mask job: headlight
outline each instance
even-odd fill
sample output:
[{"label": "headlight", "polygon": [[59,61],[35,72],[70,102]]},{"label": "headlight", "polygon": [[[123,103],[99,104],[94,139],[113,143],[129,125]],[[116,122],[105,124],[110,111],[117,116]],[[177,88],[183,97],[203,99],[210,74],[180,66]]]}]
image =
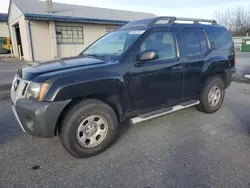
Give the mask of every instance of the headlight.
[{"label": "headlight", "polygon": [[42,101],[50,85],[49,83],[41,83],[31,82],[28,88],[26,93],[26,97],[27,99],[31,99],[37,101]]}]

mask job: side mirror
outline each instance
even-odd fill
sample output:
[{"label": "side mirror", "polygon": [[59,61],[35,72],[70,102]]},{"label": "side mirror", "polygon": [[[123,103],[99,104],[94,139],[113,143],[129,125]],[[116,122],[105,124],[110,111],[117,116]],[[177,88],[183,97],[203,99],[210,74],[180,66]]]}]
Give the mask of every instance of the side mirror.
[{"label": "side mirror", "polygon": [[142,63],[146,61],[154,60],[158,59],[159,56],[155,50],[145,50],[147,51],[143,51],[140,56],[139,59],[140,63]]}]

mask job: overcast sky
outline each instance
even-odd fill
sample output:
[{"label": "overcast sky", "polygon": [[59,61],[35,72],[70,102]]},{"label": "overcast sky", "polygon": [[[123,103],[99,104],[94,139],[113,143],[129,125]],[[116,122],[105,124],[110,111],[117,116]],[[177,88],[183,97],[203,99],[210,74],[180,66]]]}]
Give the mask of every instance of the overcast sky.
[{"label": "overcast sky", "polygon": [[[53,2],[57,2],[82,5],[93,6],[108,8],[128,10],[134,11],[147,12],[153,13],[160,16],[176,16],[187,17],[208,18],[213,18],[214,12],[215,10],[223,8],[232,8],[238,6],[250,6],[250,0],[152,0],[127,0],[120,2],[117,0],[75,0],[53,0]],[[1,0],[0,12],[8,12],[8,8],[9,0]]]}]

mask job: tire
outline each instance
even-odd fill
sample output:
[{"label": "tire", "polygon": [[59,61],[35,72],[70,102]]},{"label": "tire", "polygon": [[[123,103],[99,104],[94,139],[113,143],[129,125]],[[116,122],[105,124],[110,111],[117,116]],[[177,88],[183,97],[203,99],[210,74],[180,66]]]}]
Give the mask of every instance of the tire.
[{"label": "tire", "polygon": [[[222,77],[216,76],[215,77],[211,77],[206,80],[203,90],[200,96],[200,104],[197,106],[198,110],[202,111],[202,112],[210,114],[216,112],[221,106],[224,100],[225,92],[225,85],[221,78]],[[220,90],[220,98],[217,100],[218,102],[211,104],[211,100],[209,100],[209,97],[210,91],[213,92],[215,88],[219,88],[217,89],[216,90],[218,94],[218,90]]]},{"label": "tire", "polygon": [[[100,153],[105,150],[112,144],[116,137],[118,128],[118,122],[117,117],[114,111],[110,106],[105,103],[98,100],[91,99],[85,100],[73,106],[66,115],[62,122],[62,125],[59,130],[59,137],[62,144],[66,150],[68,152],[72,155],[79,158],[84,158],[99,154]],[[87,140],[89,136],[91,139]],[[100,135],[97,135],[100,131]],[[98,144],[94,145],[93,143]],[[98,139],[99,136],[101,137]],[[97,143],[94,142],[101,142]]]}]

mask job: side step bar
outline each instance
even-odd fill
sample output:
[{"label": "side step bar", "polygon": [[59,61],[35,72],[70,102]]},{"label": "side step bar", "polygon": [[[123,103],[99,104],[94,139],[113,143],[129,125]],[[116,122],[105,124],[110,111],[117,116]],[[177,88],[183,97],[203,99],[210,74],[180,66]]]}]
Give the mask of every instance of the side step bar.
[{"label": "side step bar", "polygon": [[135,117],[130,119],[131,124],[134,124],[149,120],[150,119],[151,119],[161,116],[177,111],[187,108],[197,105],[200,103],[198,100],[193,100],[193,101],[181,103],[181,104],[171,107],[169,111],[168,109],[167,111],[156,114],[155,114],[152,112],[154,115],[145,117],[143,115],[140,117]]}]

